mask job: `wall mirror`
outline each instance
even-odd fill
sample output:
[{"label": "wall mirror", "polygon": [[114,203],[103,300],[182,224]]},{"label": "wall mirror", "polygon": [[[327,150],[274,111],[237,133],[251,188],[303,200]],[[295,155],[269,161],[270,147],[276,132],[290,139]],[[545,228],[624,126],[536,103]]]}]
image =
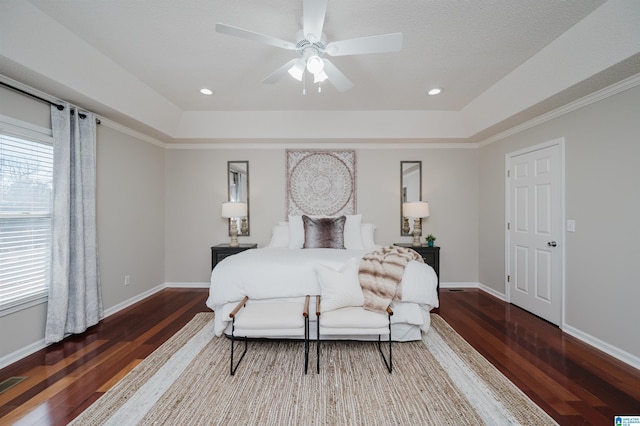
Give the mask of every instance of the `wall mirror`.
[{"label": "wall mirror", "polygon": [[401,176],[400,180],[401,186],[400,215],[401,219],[401,236],[409,236],[413,234],[413,224],[408,218],[403,216],[402,207],[403,203],[410,202],[422,201],[422,188],[421,161],[401,161]]},{"label": "wall mirror", "polygon": [[[250,236],[249,219],[249,161],[228,161],[227,166],[228,164],[228,200],[235,202],[243,202],[247,204],[247,216],[242,218],[236,218],[238,236]],[[231,219],[229,219],[229,226],[231,226]],[[231,231],[228,232],[231,236]]]}]

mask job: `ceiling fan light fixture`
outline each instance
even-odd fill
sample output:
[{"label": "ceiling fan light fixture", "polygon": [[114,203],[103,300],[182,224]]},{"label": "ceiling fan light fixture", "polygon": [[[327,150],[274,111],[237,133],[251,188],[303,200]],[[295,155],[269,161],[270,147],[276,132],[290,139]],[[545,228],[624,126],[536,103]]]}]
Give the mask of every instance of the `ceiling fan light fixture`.
[{"label": "ceiling fan light fixture", "polygon": [[[262,83],[274,84],[288,72],[293,77],[297,80],[303,82],[303,92],[306,71],[310,72],[316,81],[328,80],[340,93],[353,88],[353,83],[328,59],[322,59],[323,55],[336,56],[361,55],[367,54],[395,52],[402,50],[403,36],[400,32],[353,38],[339,41],[328,42],[323,29],[325,23],[328,0],[303,0],[303,15],[301,21],[301,29],[296,32],[295,42],[291,42],[253,31],[217,22],[215,28],[216,32],[296,52],[301,57],[291,59],[271,73]],[[325,69],[327,77],[317,75]]]},{"label": "ceiling fan light fixture", "polygon": [[441,88],[433,88],[429,90],[428,90],[427,94],[431,96],[434,96],[439,94],[443,91],[442,90]]},{"label": "ceiling fan light fixture", "polygon": [[325,74],[324,70],[314,74],[314,83],[319,83],[324,81],[328,79],[328,77],[326,73]]},{"label": "ceiling fan light fixture", "polygon": [[288,71],[289,74],[294,78],[299,81],[302,81],[302,77],[304,72],[304,63],[301,61],[297,61]]},{"label": "ceiling fan light fixture", "polygon": [[319,56],[315,55],[308,58],[306,65],[307,70],[311,73],[315,75],[316,74],[322,72],[322,71],[324,67],[324,62]]}]

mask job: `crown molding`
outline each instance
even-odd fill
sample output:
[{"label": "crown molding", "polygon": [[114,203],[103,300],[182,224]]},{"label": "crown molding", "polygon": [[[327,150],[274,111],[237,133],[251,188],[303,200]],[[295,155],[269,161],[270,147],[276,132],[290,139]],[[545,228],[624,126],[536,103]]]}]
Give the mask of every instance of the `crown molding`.
[{"label": "crown molding", "polygon": [[130,128],[108,119],[101,117],[99,117],[101,124],[122,133],[133,137],[140,140],[162,148],[167,149],[168,144],[161,141],[143,133]]},{"label": "crown molding", "polygon": [[499,133],[477,143],[477,147],[483,147],[544,123],[572,112],[617,94],[640,85],[640,74],[637,74],[605,88],[592,93],[586,96],[521,124]]},{"label": "crown molding", "polygon": [[200,149],[227,150],[231,149],[240,150],[250,150],[263,149],[267,150],[286,149],[365,149],[369,150],[382,149],[402,149],[406,150],[419,149],[468,149],[477,148],[477,143],[378,143],[372,142],[360,143],[356,142],[332,143],[281,142],[281,143],[212,143],[193,144],[173,143],[166,144],[166,148],[178,150],[183,149]]}]

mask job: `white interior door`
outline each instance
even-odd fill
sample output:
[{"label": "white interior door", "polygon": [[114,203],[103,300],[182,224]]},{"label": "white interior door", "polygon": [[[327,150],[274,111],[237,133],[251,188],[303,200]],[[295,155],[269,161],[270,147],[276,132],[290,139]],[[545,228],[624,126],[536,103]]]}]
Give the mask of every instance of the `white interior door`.
[{"label": "white interior door", "polygon": [[508,155],[508,273],[508,298],[510,302],[557,325],[561,322],[562,315],[563,227],[562,186],[563,166],[561,146],[559,141]]}]

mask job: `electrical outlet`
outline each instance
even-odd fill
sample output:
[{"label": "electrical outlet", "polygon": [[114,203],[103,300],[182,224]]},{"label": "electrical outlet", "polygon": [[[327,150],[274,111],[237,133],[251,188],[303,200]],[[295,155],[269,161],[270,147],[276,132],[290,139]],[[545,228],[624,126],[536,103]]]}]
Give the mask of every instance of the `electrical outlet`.
[{"label": "electrical outlet", "polygon": [[125,275],[124,280],[124,284],[125,286],[129,286],[130,284],[130,275]]}]

